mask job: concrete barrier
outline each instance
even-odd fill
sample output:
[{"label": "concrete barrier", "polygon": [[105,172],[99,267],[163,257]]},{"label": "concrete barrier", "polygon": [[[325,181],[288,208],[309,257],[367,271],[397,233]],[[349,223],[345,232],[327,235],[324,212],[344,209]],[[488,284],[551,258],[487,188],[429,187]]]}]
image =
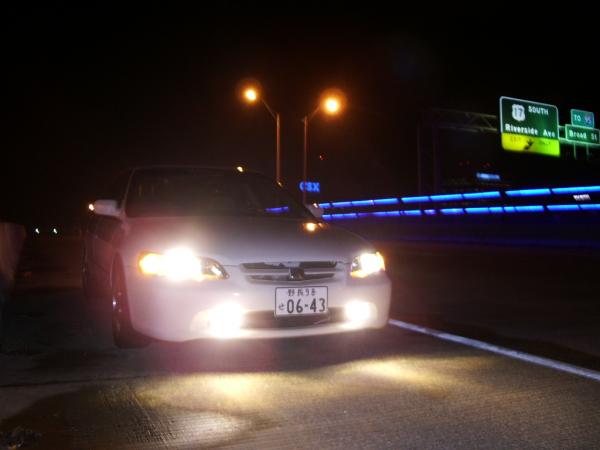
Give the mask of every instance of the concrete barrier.
[{"label": "concrete barrier", "polygon": [[25,228],[21,225],[10,223],[0,222],[0,319],[1,317],[1,310],[9,289],[14,281],[21,251],[26,235]]},{"label": "concrete barrier", "polygon": [[353,231],[371,240],[388,241],[428,241],[519,246],[566,247],[577,248],[600,249],[600,213],[565,213],[563,214],[518,214],[499,216],[454,216],[379,218],[372,218],[345,220],[331,220],[330,223]]}]

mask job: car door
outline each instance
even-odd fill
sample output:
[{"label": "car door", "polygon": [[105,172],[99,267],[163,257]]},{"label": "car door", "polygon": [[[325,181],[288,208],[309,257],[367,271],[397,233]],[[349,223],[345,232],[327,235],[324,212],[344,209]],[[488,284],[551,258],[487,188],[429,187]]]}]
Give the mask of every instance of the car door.
[{"label": "car door", "polygon": [[[121,229],[121,221],[119,218],[106,216],[98,216],[98,220],[95,229],[95,237],[93,240],[93,257],[100,273],[100,277],[107,281],[109,277],[115,253],[114,240],[119,234]],[[108,188],[105,192],[103,198],[117,200],[117,206],[120,208],[123,202],[130,176],[130,172],[125,172],[118,177]]]},{"label": "car door", "polygon": [[99,220],[97,228],[96,238],[94,242],[94,255],[101,273],[101,277],[107,281],[111,268],[114,256],[113,237],[119,228],[121,224],[120,220],[116,218],[103,216]]},{"label": "car door", "polygon": [[94,278],[96,277],[97,268],[93,253],[94,248],[94,244],[96,237],[96,229],[99,218],[96,214],[91,214],[87,222],[83,238],[84,251],[83,252],[83,263],[90,275]]}]

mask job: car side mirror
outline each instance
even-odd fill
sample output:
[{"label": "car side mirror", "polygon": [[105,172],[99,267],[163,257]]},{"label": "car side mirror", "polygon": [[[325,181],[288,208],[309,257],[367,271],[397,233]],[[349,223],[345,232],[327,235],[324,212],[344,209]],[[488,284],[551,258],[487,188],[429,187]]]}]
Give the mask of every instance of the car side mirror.
[{"label": "car side mirror", "polygon": [[323,208],[319,207],[316,203],[312,204],[307,204],[305,205],[308,210],[317,218],[322,218],[324,212]]},{"label": "car side mirror", "polygon": [[95,214],[107,216],[114,217],[118,218],[120,215],[120,211],[117,204],[117,200],[107,199],[96,200],[93,204],[93,210]]}]

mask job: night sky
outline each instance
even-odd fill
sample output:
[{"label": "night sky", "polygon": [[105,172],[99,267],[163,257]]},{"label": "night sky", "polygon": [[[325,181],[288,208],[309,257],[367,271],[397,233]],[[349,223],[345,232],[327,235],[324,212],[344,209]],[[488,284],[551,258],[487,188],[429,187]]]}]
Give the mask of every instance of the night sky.
[{"label": "night sky", "polygon": [[302,3],[287,4],[284,12],[229,2],[218,11],[167,8],[140,4],[139,8],[104,4],[89,6],[22,7],[5,11],[6,28],[5,51],[6,130],[2,154],[0,217],[23,222],[79,219],[88,202],[100,196],[104,186],[122,170],[135,165],[189,163],[216,166],[242,165],[274,176],[275,120],[262,107],[245,105],[236,96],[237,82],[249,76],[261,81],[266,100],[282,116],[282,152],[284,185],[294,192],[301,177],[302,127],[300,119],[315,108],[321,91],[334,86],[346,92],[349,106],[339,118],[316,116],[309,125],[309,177],[323,183],[323,200],[417,192],[415,128],[422,111],[434,106],[497,114],[499,96],[505,95],[557,104],[564,124],[571,107],[600,112],[596,64],[599,39],[593,19],[576,24],[566,15],[508,11],[477,15],[459,10],[409,14],[381,7],[348,11],[349,5],[330,6]]}]

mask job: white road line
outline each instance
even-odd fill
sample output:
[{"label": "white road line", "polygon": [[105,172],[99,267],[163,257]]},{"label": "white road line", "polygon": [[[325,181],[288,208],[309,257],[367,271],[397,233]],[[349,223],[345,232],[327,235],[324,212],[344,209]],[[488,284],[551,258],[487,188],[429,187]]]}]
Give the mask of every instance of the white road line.
[{"label": "white road line", "polygon": [[424,334],[445,340],[465,345],[520,360],[576,375],[594,380],[600,382],[600,372],[595,371],[583,368],[573,365],[534,355],[494,345],[481,341],[439,331],[425,327],[394,319],[390,319],[389,324],[393,326]]}]

